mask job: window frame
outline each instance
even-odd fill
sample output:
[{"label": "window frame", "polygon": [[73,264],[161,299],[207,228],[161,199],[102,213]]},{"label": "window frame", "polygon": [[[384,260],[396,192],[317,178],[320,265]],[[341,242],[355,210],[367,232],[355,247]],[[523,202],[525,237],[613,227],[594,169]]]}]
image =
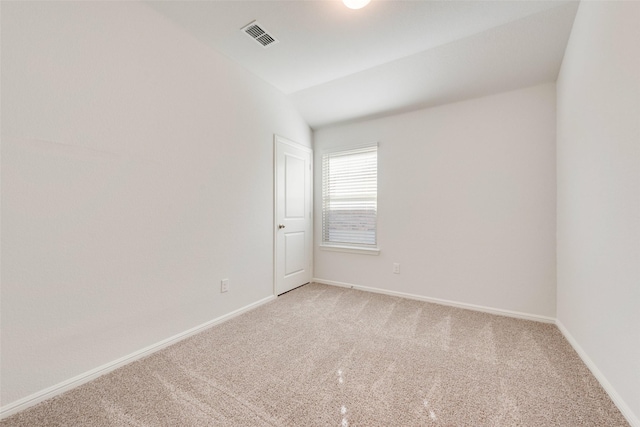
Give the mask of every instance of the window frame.
[{"label": "window frame", "polygon": [[[370,143],[357,145],[336,147],[328,149],[322,151],[320,158],[321,162],[321,188],[322,192],[321,199],[321,218],[320,231],[321,235],[319,247],[321,250],[372,255],[379,255],[380,252],[378,239],[379,235],[378,230],[378,189],[379,143]],[[375,214],[375,244],[370,245],[355,243],[325,241],[325,219],[327,214],[325,205],[326,201],[326,181],[325,158],[329,155],[338,155],[343,152],[345,156],[351,151],[363,150],[370,148],[375,148],[376,156],[376,168],[375,175],[376,179]]]}]

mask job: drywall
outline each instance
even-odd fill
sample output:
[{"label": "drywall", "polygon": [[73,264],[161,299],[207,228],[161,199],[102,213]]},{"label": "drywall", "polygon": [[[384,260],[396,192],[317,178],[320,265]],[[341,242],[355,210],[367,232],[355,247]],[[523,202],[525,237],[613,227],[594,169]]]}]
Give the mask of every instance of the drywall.
[{"label": "drywall", "polygon": [[621,408],[634,425],[640,426],[640,57],[640,2],[581,2],[576,18],[557,84],[558,122],[557,176],[558,180],[558,300],[557,319],[582,351],[583,356]]},{"label": "drywall", "polygon": [[[191,37],[144,4],[128,2],[2,2],[2,175],[1,402],[3,406],[260,300],[273,294],[273,136],[274,132],[310,147],[311,131],[284,95]],[[221,278],[230,278],[230,292],[221,295],[219,291]]]},{"label": "drywall", "polygon": [[[555,125],[555,85],[551,83],[501,94],[374,120],[320,129],[314,133],[316,166],[315,185],[315,218],[321,218],[321,154],[325,149],[379,141],[378,199],[378,239],[381,252],[379,256],[325,251],[319,248],[321,221],[316,221],[315,277],[325,280],[541,316],[555,317]],[[392,274],[392,264],[400,262],[400,274]]]}]

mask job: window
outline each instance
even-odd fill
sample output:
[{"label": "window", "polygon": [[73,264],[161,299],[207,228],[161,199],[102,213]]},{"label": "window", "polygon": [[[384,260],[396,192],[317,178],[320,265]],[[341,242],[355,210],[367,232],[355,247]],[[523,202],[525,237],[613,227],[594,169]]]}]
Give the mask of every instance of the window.
[{"label": "window", "polygon": [[343,151],[327,152],[322,157],[322,248],[377,254],[377,229],[376,225],[377,215],[377,144]]}]

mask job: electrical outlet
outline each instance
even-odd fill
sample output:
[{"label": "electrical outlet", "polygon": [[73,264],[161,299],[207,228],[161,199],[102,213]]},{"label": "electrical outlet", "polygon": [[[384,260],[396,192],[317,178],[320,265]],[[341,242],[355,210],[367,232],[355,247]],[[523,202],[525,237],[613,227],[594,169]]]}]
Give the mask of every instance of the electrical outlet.
[{"label": "electrical outlet", "polygon": [[393,273],[396,274],[400,274],[400,264],[398,263],[394,263],[393,266]]},{"label": "electrical outlet", "polygon": [[221,293],[227,292],[229,289],[229,279],[225,279],[221,280]]}]

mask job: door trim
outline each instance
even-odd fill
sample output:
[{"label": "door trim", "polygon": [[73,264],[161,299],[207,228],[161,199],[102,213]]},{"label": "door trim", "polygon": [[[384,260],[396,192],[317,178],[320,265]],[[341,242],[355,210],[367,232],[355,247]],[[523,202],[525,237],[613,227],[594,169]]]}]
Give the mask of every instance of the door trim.
[{"label": "door trim", "polygon": [[311,276],[313,276],[314,259],[313,250],[313,240],[315,232],[314,225],[314,211],[313,207],[314,203],[313,183],[314,173],[314,161],[313,150],[306,146],[302,145],[284,137],[274,134],[273,145],[273,265],[272,290],[273,296],[278,296],[277,291],[277,237],[278,226],[277,209],[278,196],[277,183],[277,147],[278,143],[282,143],[306,152],[310,153],[310,176],[309,189],[311,200],[310,216],[311,226],[311,245],[312,249],[310,262]]}]

